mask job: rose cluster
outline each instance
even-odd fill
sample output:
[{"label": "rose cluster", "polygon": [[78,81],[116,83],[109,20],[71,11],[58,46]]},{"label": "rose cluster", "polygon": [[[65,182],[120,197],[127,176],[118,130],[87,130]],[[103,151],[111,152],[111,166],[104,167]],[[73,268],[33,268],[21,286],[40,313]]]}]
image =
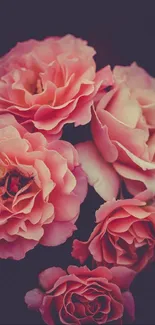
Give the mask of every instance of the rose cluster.
[{"label": "rose cluster", "polygon": [[[76,263],[85,264],[84,266],[70,265],[66,271],[56,266],[42,271],[39,275],[40,288],[26,292],[25,301],[29,308],[39,310],[45,323],[49,325],[60,324],[126,324],[134,321],[135,307],[130,287],[136,275],[155,258],[155,79],[135,63],[127,67],[116,66],[112,69],[108,65],[97,72],[94,57],[96,53],[86,42],[71,35],[60,37],[50,37],[41,41],[31,40],[18,44],[8,53],[0,59],[0,258],[20,260],[39,243],[45,246],[55,246],[65,243],[77,228],[76,222],[80,213],[80,207],[87,195],[88,185],[93,187],[103,201],[94,215],[95,226],[87,241],[75,239],[70,252]],[[72,145],[72,133],[69,142],[63,139],[64,127],[71,123],[76,127],[90,123],[91,140]]]}]

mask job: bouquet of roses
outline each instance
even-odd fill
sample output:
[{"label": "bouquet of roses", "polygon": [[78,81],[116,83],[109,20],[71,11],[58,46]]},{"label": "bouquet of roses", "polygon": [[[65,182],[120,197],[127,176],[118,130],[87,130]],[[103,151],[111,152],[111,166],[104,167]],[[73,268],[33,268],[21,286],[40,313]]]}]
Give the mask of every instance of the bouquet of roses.
[{"label": "bouquet of roses", "polygon": [[[155,79],[135,63],[128,67],[116,66],[112,69],[108,65],[97,72],[94,58],[95,50],[84,41],[71,35],[61,37],[51,37],[41,41],[31,40],[18,44],[7,54],[0,59],[0,230],[0,258],[20,260],[38,244],[53,247],[65,243],[77,228],[76,223],[80,213],[80,207],[87,195],[88,185],[93,187],[103,201],[94,216],[96,224],[87,241],[74,239],[71,254],[75,259],[75,265],[68,266],[67,271],[57,266],[46,269],[39,274],[39,288],[26,292],[25,301],[29,308],[39,310],[45,323],[49,325],[60,324],[127,324],[133,322],[135,311],[134,298],[130,291],[130,286],[136,275],[149,263],[154,260],[155,254],[155,88]],[[80,142],[73,146],[71,132],[69,142],[64,140],[64,129],[69,124],[73,124],[72,132],[81,125],[80,130],[89,123],[90,129],[89,141]],[[87,221],[88,227],[90,220],[88,215]]]}]

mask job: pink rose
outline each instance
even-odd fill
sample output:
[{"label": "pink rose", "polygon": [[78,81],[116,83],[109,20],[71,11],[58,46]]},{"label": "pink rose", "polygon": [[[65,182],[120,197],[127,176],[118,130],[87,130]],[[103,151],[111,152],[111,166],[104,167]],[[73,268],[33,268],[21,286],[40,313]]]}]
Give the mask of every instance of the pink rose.
[{"label": "pink rose", "polygon": [[153,257],[155,249],[155,205],[150,205],[139,199],[125,199],[127,200],[109,201],[102,205],[96,213],[96,220],[97,224],[87,242],[82,242],[74,239],[73,246],[72,256],[79,260],[83,264],[90,254],[91,254],[98,265],[104,265],[108,267],[118,265],[123,266],[123,265],[138,271],[142,270]]},{"label": "pink rose", "polygon": [[[93,143],[89,148],[86,144],[79,145],[79,152],[82,151],[80,159],[84,170],[87,172],[90,183],[101,184],[96,189],[99,194],[106,200],[117,196],[119,186],[119,182],[115,172],[124,180],[126,187],[131,194],[134,195],[147,189],[155,193],[155,79],[149,76],[144,70],[134,63],[128,67],[115,66],[112,74],[109,69],[109,73],[113,79],[113,85],[105,90],[99,91],[96,97],[91,124],[91,128],[94,142],[98,150],[94,160],[92,150]],[[110,174],[110,169],[113,169],[112,173],[116,176],[109,184],[107,193],[105,184],[108,184],[108,178]],[[109,171],[106,175],[101,167],[102,162]],[[96,172],[96,177],[92,181],[92,167]],[[88,161],[93,161],[91,169],[87,166]],[[87,162],[83,153],[87,151]],[[100,170],[101,168],[103,177],[99,178]]]},{"label": "pink rose", "polygon": [[46,246],[54,246],[65,242],[67,238],[71,236],[76,227],[74,224],[79,214],[80,205],[87,193],[87,181],[85,175],[79,167],[77,150],[69,143],[64,141],[58,140],[48,143],[43,135],[38,132],[32,134],[27,132],[15,119],[11,114],[3,114],[0,119],[0,207],[1,211],[0,226],[0,258],[7,258],[9,257],[18,260],[24,257],[26,252],[33,248],[39,242]]},{"label": "pink rose", "polygon": [[83,125],[89,122],[91,118],[91,108],[94,96],[102,84],[107,85],[107,81],[105,77],[105,68],[96,75],[96,66],[93,58],[95,51],[92,47],[88,46],[87,42],[70,35],[62,37],[51,37],[41,41],[31,40],[22,43],[18,43],[10,52],[0,59],[0,112],[10,112],[16,116],[20,122],[22,122],[27,129],[31,131],[38,130],[47,136],[52,136],[57,138],[61,136],[63,126],[67,123],[75,123],[75,126]]},{"label": "pink rose", "polygon": [[84,324],[103,324],[107,323],[120,325],[122,322],[123,316],[129,316],[127,318],[130,322],[134,320],[134,301],[132,295],[128,290],[129,287],[135,275],[135,272],[125,267],[115,267],[110,270],[105,267],[99,267],[91,271],[85,266],[83,267],[69,266],[66,272],[60,268],[56,267],[52,267],[42,272],[39,276],[39,282],[42,289],[35,289],[27,293],[25,297],[25,301],[29,308],[31,308],[39,310],[45,323],[49,325],[59,324],[60,322],[63,324],[73,324],[77,325]]}]

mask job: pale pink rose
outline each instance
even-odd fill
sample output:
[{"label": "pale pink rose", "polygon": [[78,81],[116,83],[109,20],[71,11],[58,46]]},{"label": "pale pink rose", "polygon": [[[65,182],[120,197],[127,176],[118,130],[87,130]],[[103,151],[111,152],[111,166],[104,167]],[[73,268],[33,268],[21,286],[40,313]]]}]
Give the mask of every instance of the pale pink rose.
[{"label": "pale pink rose", "polygon": [[[131,199],[121,200],[116,201],[115,199],[102,205],[96,213],[96,222],[97,224],[90,236],[87,242],[82,242],[74,239],[73,246],[72,256],[79,260],[83,264],[90,254],[93,258],[97,265],[104,265],[108,267],[115,266],[126,266],[135,270],[136,271],[140,271],[154,258],[155,246],[155,204],[151,204],[151,202],[145,202],[145,195],[139,195],[139,197]],[[139,199],[143,199],[143,201]]]},{"label": "pale pink rose", "polygon": [[[115,66],[113,73],[109,70],[109,80],[113,80],[113,85],[109,84],[111,87],[98,92],[95,101],[91,124],[91,128],[94,142],[99,152],[98,156],[92,165],[94,170],[99,173],[99,159],[101,162],[101,157],[120,175],[120,179],[123,179],[126,187],[131,194],[134,195],[147,189],[155,193],[155,79],[149,76],[144,70],[134,63],[128,67]],[[80,150],[87,151],[87,162],[92,159],[92,151],[86,144],[80,145]],[[91,184],[92,181],[92,173],[90,168],[85,164],[84,168],[87,173]],[[98,193],[103,197],[108,195],[104,190],[105,186],[99,186],[103,188]],[[115,190],[119,188],[119,184],[115,176]],[[108,182],[108,176],[104,175],[106,185]],[[84,155],[80,158],[83,166]],[[101,184],[104,181],[95,179]]]},{"label": "pale pink rose", "polygon": [[87,124],[91,118],[91,108],[94,96],[102,84],[105,88],[109,82],[106,77],[108,67],[96,74],[96,66],[93,57],[96,53],[94,49],[86,44],[88,43],[71,35],[67,35],[63,37],[50,37],[41,41],[31,40],[17,44],[10,52],[0,59],[0,112],[10,112],[16,116],[20,122],[22,122],[27,129],[31,131],[38,130],[48,137],[55,137],[57,138],[61,136],[63,126],[68,123],[74,123],[75,126]]},{"label": "pale pink rose", "polygon": [[40,289],[34,289],[28,292],[25,297],[25,301],[29,308],[39,310],[45,323],[49,325],[60,324],[73,324],[77,325],[86,324],[107,324],[107,323],[120,325],[130,323],[135,319],[135,313],[134,300],[132,295],[129,290],[130,285],[135,277],[135,272],[125,267],[114,267],[110,270],[105,267],[99,267],[91,271],[85,266],[83,267],[69,266],[66,272],[58,267],[52,267],[43,271],[39,276]]},{"label": "pale pink rose", "polygon": [[0,258],[12,258],[18,260],[24,257],[26,252],[33,248],[39,242],[46,246],[55,246],[65,242],[67,238],[71,236],[74,230],[76,230],[75,222],[79,214],[80,208],[80,204],[85,198],[87,191],[87,179],[79,165],[77,150],[69,143],[64,141],[58,140],[48,143],[43,135],[38,132],[32,134],[27,132],[25,128],[18,123],[12,115],[8,114],[3,114],[0,119],[0,215]]}]

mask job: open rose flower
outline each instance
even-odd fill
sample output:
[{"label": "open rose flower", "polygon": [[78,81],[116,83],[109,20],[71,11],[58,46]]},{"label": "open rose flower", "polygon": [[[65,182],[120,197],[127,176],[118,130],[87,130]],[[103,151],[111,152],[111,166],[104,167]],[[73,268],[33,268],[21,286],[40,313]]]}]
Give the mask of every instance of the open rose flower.
[{"label": "open rose flower", "polygon": [[90,254],[92,255],[97,265],[113,266],[118,265],[123,265],[138,271],[142,270],[153,257],[155,250],[155,205],[150,205],[145,202],[138,199],[125,199],[127,200],[110,201],[102,205],[96,213],[96,220],[97,224],[87,242],[82,242],[74,239],[72,255],[83,264]]},{"label": "open rose flower", "polygon": [[[107,163],[112,166],[124,181],[127,189],[133,196],[144,190],[148,189],[155,193],[155,79],[148,75],[144,70],[134,63],[128,67],[116,66],[111,74],[111,79],[109,75],[109,80],[113,80],[113,85],[107,88],[107,92],[103,91],[99,91],[96,97],[91,124],[91,128],[94,142],[98,150],[99,154],[93,159],[92,147],[90,148],[85,144],[81,144],[80,150],[87,151],[87,163],[83,154],[80,158],[91,184],[95,182],[92,178],[92,168],[97,172],[100,173],[101,165],[100,161],[102,156],[104,165]],[[97,187],[97,191],[102,197],[107,196],[106,188],[103,184],[102,178],[97,175],[95,181],[104,186]],[[119,183],[114,179],[110,186],[118,189]],[[102,171],[106,183],[108,183],[109,172],[107,175]],[[91,159],[92,165],[91,169],[86,166]]]},{"label": "open rose flower", "polygon": [[25,297],[25,301],[29,308],[32,308],[40,311],[44,321],[47,325],[61,324],[73,324],[77,325],[84,324],[103,324],[107,323],[121,325],[124,315],[130,324],[134,319],[134,301],[132,295],[128,290],[130,285],[134,278],[135,272],[125,267],[114,267],[110,270],[105,267],[99,267],[91,271],[85,266],[83,267],[69,266],[66,272],[60,268],[56,267],[52,267],[42,272],[39,276],[39,282],[42,289],[35,289],[27,293]]},{"label": "open rose flower", "polygon": [[91,118],[91,108],[94,96],[100,87],[102,83],[107,87],[107,81],[105,75],[105,68],[96,75],[96,66],[93,58],[95,51],[92,47],[88,46],[86,42],[71,35],[67,35],[63,37],[51,37],[41,41],[31,40],[17,44],[10,52],[0,59],[0,112],[10,112],[14,114],[30,131],[38,130],[48,137],[60,137],[63,126],[67,123],[75,123],[75,126],[83,125],[89,122]]},{"label": "open rose flower", "polygon": [[87,191],[87,180],[79,166],[77,150],[69,143],[64,141],[58,140],[48,143],[43,135],[38,132],[32,134],[27,132],[24,127],[19,124],[11,114],[3,114],[0,119],[0,258],[7,258],[20,259],[24,257],[26,252],[31,249],[39,242],[46,246],[54,246],[63,243],[72,233],[77,228],[74,224],[79,214],[80,204],[83,200]]}]

